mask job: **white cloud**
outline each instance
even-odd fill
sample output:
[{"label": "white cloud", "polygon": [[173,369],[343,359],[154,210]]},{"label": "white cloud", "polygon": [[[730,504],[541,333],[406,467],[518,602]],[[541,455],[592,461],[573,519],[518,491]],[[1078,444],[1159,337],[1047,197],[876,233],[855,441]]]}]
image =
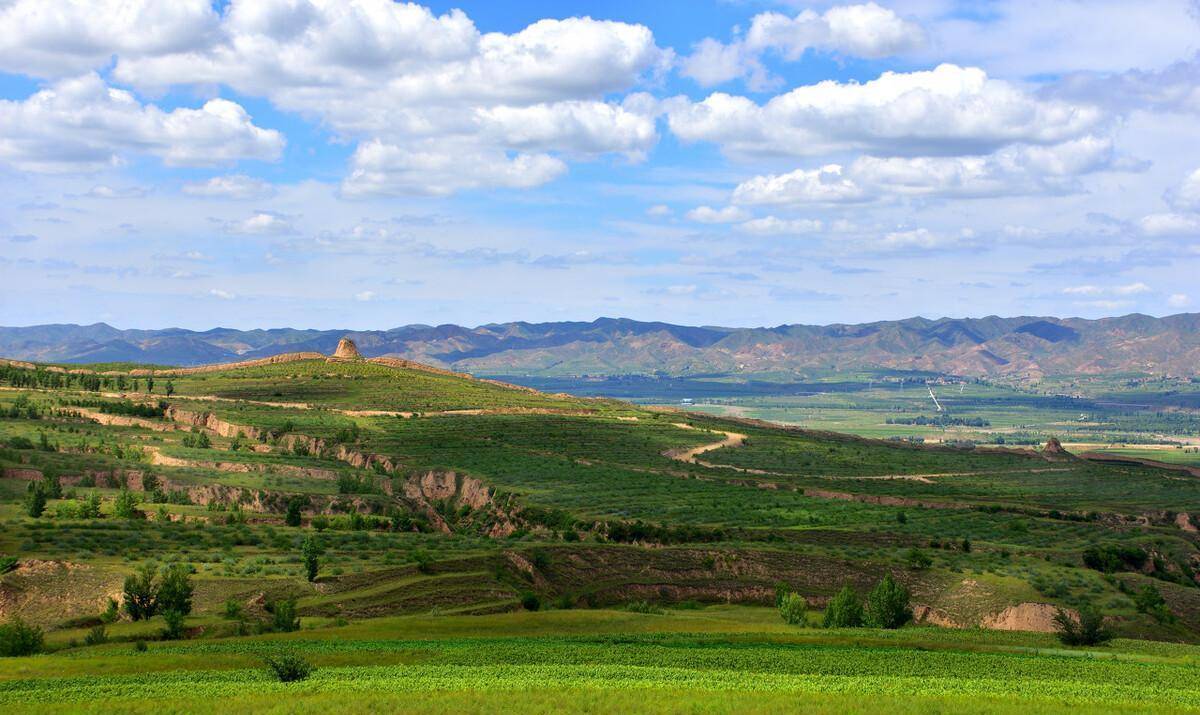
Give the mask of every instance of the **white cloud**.
[{"label": "white cloud", "polygon": [[845,176],[841,165],[831,164],[812,170],[798,170],[782,175],[757,176],[738,185],[731,196],[734,204],[749,205],[778,205],[816,203],[836,203],[860,201],[868,195],[855,181]]},{"label": "white cloud", "polygon": [[0,27],[6,28],[0,35],[0,71],[48,78],[76,75],[108,64],[114,54],[129,57],[185,51],[197,48],[212,36],[219,18],[210,0],[31,0],[9,0],[0,3]]},{"label": "white cloud", "polygon": [[889,250],[922,249],[930,249],[950,246],[959,242],[959,238],[954,236],[940,233],[935,233],[925,228],[918,228],[909,230],[895,231],[887,233],[879,240],[878,247]]},{"label": "white cloud", "polygon": [[274,193],[274,187],[268,182],[240,174],[213,177],[207,181],[185,183],[182,187],[183,193],[195,196],[240,199],[250,199],[267,197]]},{"label": "white cloud", "polygon": [[644,211],[648,216],[657,217],[663,217],[672,215],[672,209],[668,206],[664,204],[657,204],[649,207]]},{"label": "white cloud", "polygon": [[566,172],[567,166],[562,160],[545,154],[517,154],[510,156],[501,151],[484,151],[470,144],[458,152],[445,144],[418,151],[373,140],[359,145],[351,159],[351,171],[341,187],[347,196],[406,194],[446,195],[465,189],[488,188],[528,188],[544,184],[557,178]]},{"label": "white cloud", "polygon": [[1200,215],[1176,213],[1158,213],[1145,216],[1138,222],[1143,233],[1149,236],[1159,237],[1200,235]]},{"label": "white cloud", "polygon": [[237,298],[236,294],[220,289],[210,289],[209,294],[210,296],[226,300],[231,300]]},{"label": "white cloud", "polygon": [[1009,82],[990,78],[982,69],[943,64],[933,70],[908,73],[886,72],[877,79],[864,83],[826,81],[799,87],[760,105],[745,97],[716,93],[697,103],[679,96],[665,102],[670,129],[685,142],[714,142],[733,156],[808,156],[840,151],[864,150],[881,156],[911,155],[965,155],[989,153],[1009,143],[1056,144],[1086,135],[1102,123],[1105,114],[1095,107],[1036,97]]},{"label": "white cloud", "polygon": [[296,233],[291,218],[274,212],[260,211],[240,221],[226,222],[223,227],[227,233],[245,235],[286,235]]},{"label": "white cloud", "polygon": [[0,160],[26,171],[44,172],[96,170],[121,163],[127,155],[144,153],[157,156],[170,166],[211,166],[246,159],[274,160],[280,155],[285,141],[279,132],[255,126],[242,106],[224,99],[211,99],[198,109],[181,108],[166,112],[152,105],[143,105],[128,92],[108,87],[96,74],[90,74],[56,83],[24,100],[0,100]]},{"label": "white cloud", "polygon": [[848,167],[832,164],[813,170],[798,170],[786,174],[758,176],[738,184],[733,195],[734,203],[792,205],[865,201],[899,196],[962,197],[982,197],[1031,194],[1066,193],[1079,190],[1078,176],[1105,170],[1140,170],[1144,165],[1116,156],[1111,140],[1088,136],[1053,146],[1017,145],[1006,147],[991,155],[955,157],[859,157]]},{"label": "white cloud", "polygon": [[1090,297],[1109,295],[1116,296],[1132,296],[1151,292],[1151,287],[1141,281],[1129,284],[1114,286],[1081,285],[1063,288],[1061,292],[1067,295]]},{"label": "white cloud", "polygon": [[762,235],[789,235],[814,233],[820,231],[823,226],[821,220],[809,219],[783,219],[773,216],[767,216],[750,220],[740,224],[738,228],[744,232]]},{"label": "white cloud", "polygon": [[1184,308],[1191,304],[1190,298],[1187,294],[1179,293],[1175,293],[1168,297],[1167,303],[1170,307],[1177,308]]},{"label": "white cloud", "polygon": [[376,297],[376,293],[372,291],[363,291],[355,294],[354,297],[356,301],[362,302],[366,302],[370,301]]},{"label": "white cloud", "polygon": [[710,224],[731,223],[745,220],[748,216],[745,211],[735,206],[727,206],[719,209],[715,209],[709,206],[700,206],[687,212],[686,217],[691,221]]},{"label": "white cloud", "polygon": [[127,187],[119,188],[106,185],[95,185],[85,194],[90,198],[108,199],[135,198],[141,197],[146,195],[146,190],[139,187]]},{"label": "white cloud", "polygon": [[1181,210],[1188,210],[1200,212],[1200,169],[1196,169],[1186,176],[1178,189],[1171,190],[1166,197],[1167,201],[1175,208]]},{"label": "white cloud", "polygon": [[764,54],[773,52],[788,61],[797,61],[808,51],[831,52],[866,58],[881,58],[910,51],[923,45],[926,37],[919,25],[901,18],[893,11],[872,3],[835,7],[822,14],[806,9],[794,17],[775,12],[764,12],[755,16],[746,35],[727,44],[708,37],[694,46],[693,53],[681,62],[681,73],[704,86],[711,86],[738,78],[745,78],[752,89],[763,89],[780,81],[771,77],[761,61]]}]

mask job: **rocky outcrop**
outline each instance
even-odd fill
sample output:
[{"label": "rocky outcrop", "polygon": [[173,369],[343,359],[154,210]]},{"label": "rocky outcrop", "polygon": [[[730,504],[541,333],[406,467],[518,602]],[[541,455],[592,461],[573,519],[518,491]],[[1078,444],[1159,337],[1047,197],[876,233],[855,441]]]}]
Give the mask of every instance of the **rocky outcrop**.
[{"label": "rocky outcrop", "polygon": [[1054,437],[1050,437],[1042,449],[1040,454],[1044,458],[1050,461],[1067,461],[1076,458],[1064,448],[1058,438]]},{"label": "rocky outcrop", "polygon": [[350,360],[361,359],[362,357],[355,343],[350,338],[342,338],[339,342],[331,358],[338,360]]},{"label": "rocky outcrop", "polygon": [[[1053,632],[1057,630],[1054,618],[1058,609],[1053,605],[1044,603],[1024,602],[1007,608],[997,613],[983,618],[980,624],[982,628],[996,630]],[[1074,618],[1078,618],[1078,614],[1068,609],[1067,612]]]}]

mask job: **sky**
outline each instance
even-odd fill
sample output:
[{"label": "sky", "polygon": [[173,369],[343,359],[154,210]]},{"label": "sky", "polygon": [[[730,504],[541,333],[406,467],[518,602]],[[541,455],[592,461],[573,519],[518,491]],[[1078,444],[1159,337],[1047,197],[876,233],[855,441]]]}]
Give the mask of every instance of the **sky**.
[{"label": "sky", "polygon": [[702,325],[751,326],[953,316],[1174,314],[1198,309],[1200,293],[1200,2],[1187,1],[910,0],[875,4],[703,0],[405,3],[377,0],[0,0],[0,325],[107,322],[118,327],[383,329],[410,324],[585,320],[606,316]]}]

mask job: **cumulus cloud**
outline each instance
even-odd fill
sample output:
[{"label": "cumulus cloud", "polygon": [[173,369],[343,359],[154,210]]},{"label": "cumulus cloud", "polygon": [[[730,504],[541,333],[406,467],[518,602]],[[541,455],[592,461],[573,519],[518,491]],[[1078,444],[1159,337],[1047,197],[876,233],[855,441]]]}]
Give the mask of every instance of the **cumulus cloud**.
[{"label": "cumulus cloud", "polygon": [[735,206],[731,206],[715,209],[709,206],[700,206],[687,212],[686,217],[693,222],[713,224],[732,223],[745,220],[748,216],[745,211]]},{"label": "cumulus cloud", "polygon": [[709,37],[696,44],[691,54],[681,62],[681,72],[703,86],[712,86],[743,77],[753,89],[762,89],[778,83],[762,63],[763,54],[772,53],[788,61],[797,61],[808,51],[829,52],[867,58],[880,58],[903,53],[921,47],[925,42],[925,35],[921,27],[872,2],[864,4],[832,7],[822,14],[808,9],[792,17],[775,11],[755,15],[746,35],[726,44]]},{"label": "cumulus cloud", "polygon": [[213,37],[219,18],[210,0],[72,0],[9,0],[0,4],[0,26],[6,29],[0,36],[0,71],[44,77],[62,77],[80,74],[107,64],[114,54],[132,57],[189,51],[200,47]]},{"label": "cumulus cloud", "polygon": [[990,155],[954,157],[886,157],[862,156],[846,167],[834,164],[811,170],[800,169],[786,174],[757,176],[738,184],[733,193],[733,203],[785,205],[858,202],[898,196],[959,197],[986,197],[1030,194],[1067,193],[1079,190],[1078,176],[1104,170],[1142,170],[1145,164],[1118,156],[1110,139],[1087,136],[1052,146],[1012,145]]},{"label": "cumulus cloud", "polygon": [[214,177],[202,182],[187,182],[182,187],[183,193],[190,195],[204,197],[238,199],[242,200],[267,197],[274,193],[274,187],[268,182],[241,174]]},{"label": "cumulus cloud", "polygon": [[1196,169],[1185,178],[1179,187],[1168,192],[1165,198],[1169,204],[1178,209],[1200,212],[1200,169]]},{"label": "cumulus cloud", "polygon": [[1200,235],[1200,215],[1168,212],[1152,214],[1143,217],[1138,224],[1144,234],[1154,237],[1189,236]]},{"label": "cumulus cloud", "polygon": [[823,226],[821,220],[809,219],[783,219],[773,216],[766,216],[741,223],[738,227],[743,232],[762,235],[789,235],[814,233],[820,231]]},{"label": "cumulus cloud", "polygon": [[181,108],[166,112],[155,106],[142,104],[129,92],[109,87],[98,75],[90,74],[56,83],[23,100],[0,100],[0,160],[22,170],[38,172],[91,171],[119,164],[129,155],[143,153],[159,157],[169,166],[212,166],[244,159],[274,160],[279,157],[285,142],[280,132],[255,126],[247,112],[240,105],[224,99],[211,99],[198,109]]},{"label": "cumulus cloud", "polygon": [[715,93],[698,103],[679,96],[664,103],[671,130],[686,142],[713,142],[732,156],[804,156],[859,150],[883,156],[960,155],[986,154],[1011,143],[1049,145],[1083,137],[1102,124],[1106,115],[1096,107],[1037,97],[1008,82],[988,77],[982,69],[943,64],[932,70],[907,73],[887,72],[867,83],[825,81],[799,87],[759,105],[746,97]]},{"label": "cumulus cloud", "polygon": [[564,161],[546,154],[510,154],[497,150],[486,150],[470,145],[464,146],[461,152],[450,151],[445,145],[416,150],[375,140],[359,145],[351,159],[351,170],[341,187],[346,196],[410,194],[446,195],[466,189],[489,188],[529,188],[541,185],[560,177],[568,170]]},{"label": "cumulus cloud", "polygon": [[1169,296],[1166,303],[1171,307],[1176,308],[1184,308],[1191,304],[1190,297],[1186,294],[1180,293],[1176,293]]},{"label": "cumulus cloud", "polygon": [[231,300],[237,297],[234,293],[220,289],[209,289],[209,295],[224,300]]},{"label": "cumulus cloud", "polygon": [[295,234],[296,230],[293,225],[292,218],[278,213],[266,211],[261,211],[255,213],[243,220],[227,222],[223,225],[225,232],[232,234],[247,235],[282,235]]},{"label": "cumulus cloud", "polygon": [[1113,286],[1084,285],[1067,287],[1062,289],[1063,294],[1075,296],[1091,297],[1106,296],[1132,296],[1150,292],[1151,288],[1143,282],[1135,282],[1129,284]]}]

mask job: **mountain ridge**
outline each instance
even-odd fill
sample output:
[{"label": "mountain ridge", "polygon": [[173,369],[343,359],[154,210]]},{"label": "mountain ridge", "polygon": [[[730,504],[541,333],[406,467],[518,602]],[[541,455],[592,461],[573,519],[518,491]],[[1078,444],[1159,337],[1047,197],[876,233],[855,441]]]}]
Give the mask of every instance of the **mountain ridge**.
[{"label": "mountain ridge", "polygon": [[122,329],[103,323],[0,327],[0,357],[60,363],[129,362],[190,366],[260,358],[293,351],[334,352],[340,339],[350,337],[366,357],[397,357],[464,372],[495,375],[520,374],[557,375],[746,373],[750,374],[786,371],[872,369],[925,370],[970,376],[1017,376],[1034,378],[1047,374],[1121,372],[1200,376],[1200,313],[1183,313],[1159,318],[1137,313],[1097,319],[1032,316],[965,318],[913,318],[855,324],[812,325],[800,323],[748,328],[678,325],[664,322],[602,317],[592,321],[490,323],[478,326],[412,324],[384,330],[331,330],[280,328],[245,330],[217,327],[202,332],[182,328]]}]

